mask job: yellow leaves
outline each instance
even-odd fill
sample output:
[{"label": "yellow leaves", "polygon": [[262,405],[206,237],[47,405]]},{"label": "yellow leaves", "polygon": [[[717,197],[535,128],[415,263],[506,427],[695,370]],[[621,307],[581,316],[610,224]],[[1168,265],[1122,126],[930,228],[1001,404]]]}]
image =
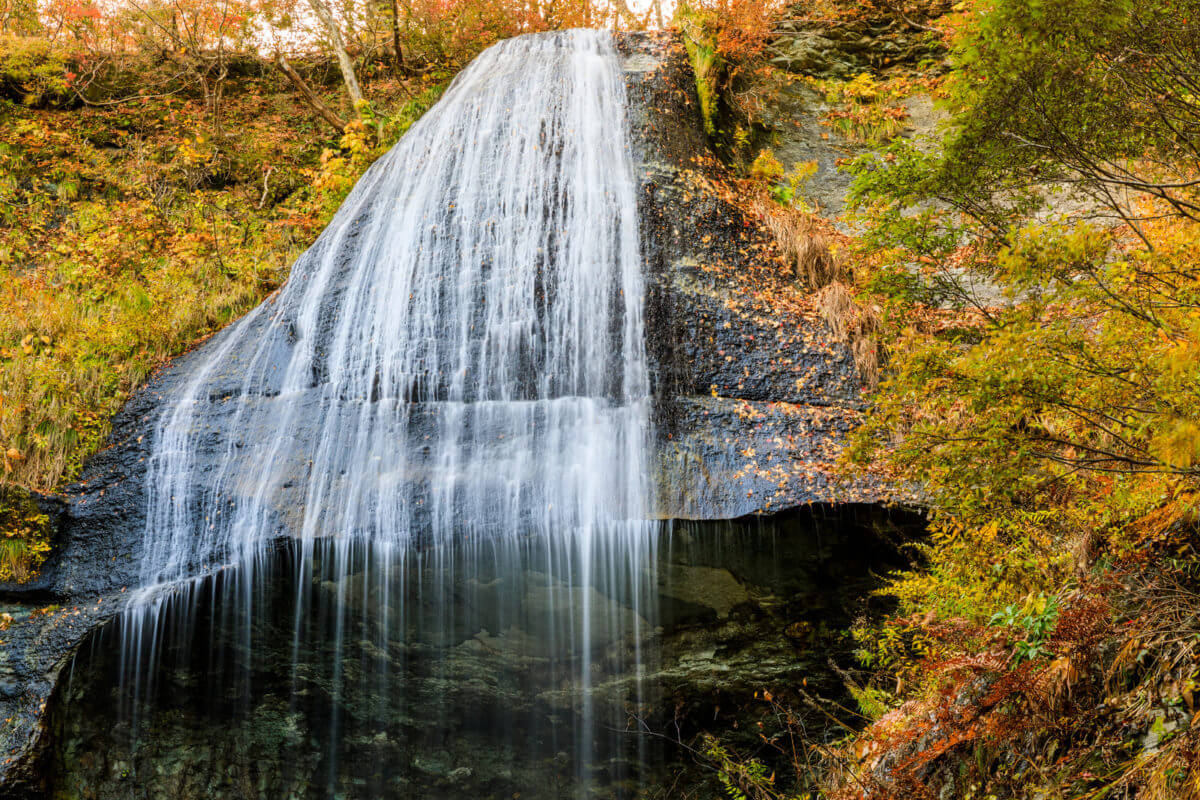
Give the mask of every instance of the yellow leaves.
[{"label": "yellow leaves", "polygon": [[215,155],[215,151],[205,147],[205,138],[199,135],[194,139],[184,138],[177,150],[177,156],[183,161],[184,165],[190,168],[195,168],[210,162]]},{"label": "yellow leaves", "polygon": [[848,83],[843,85],[840,90],[842,95],[859,102],[869,102],[875,100],[880,92],[880,86],[869,73],[861,73]]},{"label": "yellow leaves", "polygon": [[1045,283],[1052,280],[1071,281],[1077,274],[1105,269],[1107,279],[1115,285],[1121,285],[1131,280],[1133,275],[1125,262],[1113,261],[1105,266],[1105,260],[1114,243],[1107,232],[1081,222],[1069,230],[1058,224],[1031,224],[1014,233],[1008,246],[999,253],[997,261],[1004,278],[1019,287]]},{"label": "yellow leaves", "polygon": [[1167,370],[1173,377],[1187,379],[1191,379],[1200,367],[1200,325],[1193,319],[1186,334],[1176,337],[1168,336],[1160,329],[1164,336],[1159,339],[1169,345],[1163,356],[1163,362]]},{"label": "yellow leaves", "polygon": [[1066,655],[1057,658],[1044,670],[1039,679],[1039,687],[1048,706],[1052,708],[1059,708],[1070,696],[1073,688],[1084,673],[1083,666],[1070,656]]},{"label": "yellow leaves", "polygon": [[1200,423],[1189,419],[1177,419],[1167,429],[1155,437],[1151,443],[1151,452],[1164,463],[1177,468],[1187,468],[1200,461]]},{"label": "yellow leaves", "polygon": [[[12,114],[0,114],[0,183],[0,325],[0,469],[6,482],[48,491],[77,472],[82,457],[97,448],[107,433],[107,420],[151,368],[254,305],[286,275],[286,269],[329,219],[331,201],[306,180],[305,168],[315,168],[320,147],[299,130],[308,121],[292,112],[290,99],[281,102],[273,80],[250,79],[220,104],[225,131],[214,136],[210,111],[188,93],[147,103],[63,109],[11,107]],[[358,165],[352,152],[334,149],[326,158],[343,159],[336,171],[339,189],[352,183],[373,155],[365,129],[345,144],[362,154]],[[262,168],[266,163],[275,168],[266,199]],[[0,61],[13,56],[0,32]]]},{"label": "yellow leaves", "polygon": [[10,486],[0,486],[0,581],[14,580],[23,581],[34,575],[49,551],[52,528],[49,517],[42,514],[25,490]]},{"label": "yellow leaves", "polygon": [[761,181],[773,183],[783,177],[785,170],[782,164],[769,149],[763,149],[750,166],[750,176]]}]

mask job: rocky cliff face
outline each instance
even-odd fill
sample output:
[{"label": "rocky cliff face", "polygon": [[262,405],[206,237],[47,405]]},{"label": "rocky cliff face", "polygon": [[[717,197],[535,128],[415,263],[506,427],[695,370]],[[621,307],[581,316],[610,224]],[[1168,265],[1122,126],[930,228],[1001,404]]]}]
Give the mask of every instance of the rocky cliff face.
[{"label": "rocky cliff face", "polygon": [[[724,519],[776,511],[810,503],[880,502],[890,499],[890,490],[868,479],[846,481],[836,478],[832,466],[861,409],[860,385],[849,347],[834,340],[821,318],[812,293],[787,272],[770,237],[755,219],[738,208],[721,182],[722,171],[708,149],[698,111],[692,75],[682,46],[670,36],[629,36],[624,43],[642,170],[642,239],[650,284],[648,336],[654,359],[658,405],[660,514],[667,518]],[[832,171],[833,148],[813,131],[814,146],[829,151]]]},{"label": "rocky cliff face", "polygon": [[[479,630],[466,625],[449,635],[437,624],[422,626],[384,648],[361,649],[381,624],[395,630],[397,609],[377,602],[361,605],[365,573],[310,584],[315,600],[343,592],[355,607],[342,634],[346,680],[335,696],[330,631],[317,636],[324,646],[295,648],[291,603],[298,592],[296,566],[285,557],[274,564],[265,592],[256,602],[253,642],[248,648],[236,623],[245,606],[217,609],[202,600],[192,611],[193,635],[163,636],[160,665],[143,676],[159,687],[155,699],[134,700],[115,690],[122,674],[117,632],[109,626],[83,648],[48,711],[51,746],[45,769],[54,797],[120,800],[143,796],[344,798],[351,800],[385,797],[512,797],[546,800],[573,797],[579,688],[553,667],[553,614],[579,616],[578,598],[545,609],[543,592],[531,591],[509,627]],[[837,679],[826,667],[827,658],[846,656],[845,629],[896,552],[881,533],[904,521],[875,509],[814,510],[730,523],[682,523],[662,534],[654,568],[654,628],[643,625],[638,642],[642,672],[634,695],[631,675],[615,666],[631,642],[609,638],[602,624],[592,628],[591,713],[608,730],[628,730],[630,712],[639,714],[641,728],[664,737],[597,742],[586,765],[594,790],[609,786],[616,797],[634,796],[627,784],[634,781],[646,797],[675,797],[665,787],[675,784],[706,798],[703,776],[687,754],[670,747],[668,734],[690,738],[699,730],[742,731],[756,745],[754,714],[771,713],[754,692],[806,682],[810,689],[838,695]],[[636,613],[600,590],[588,597],[594,622]],[[331,710],[340,721],[336,779],[329,776]],[[370,677],[382,663],[399,692],[382,692]],[[424,589],[447,577],[429,562],[422,568]],[[419,607],[421,581],[414,580],[407,607]],[[457,612],[471,617],[471,593],[467,591]],[[351,721],[382,718],[388,722],[365,729]],[[431,623],[443,609],[426,607]]]},{"label": "rocky cliff face", "polygon": [[927,35],[928,30],[894,15],[880,18],[836,21],[806,19],[798,14],[783,21],[778,27],[779,37],[773,43],[771,55],[773,64],[788,71],[820,78],[849,79],[865,72],[876,73],[899,65],[940,67],[946,56],[945,46]]},{"label": "rocky cliff face", "polygon": [[[724,197],[719,168],[706,147],[690,70],[682,45],[667,35],[627,35],[621,39],[641,167],[641,226],[649,289],[647,320],[657,402],[659,513],[663,518],[717,520],[773,512],[813,503],[877,503],[889,500],[888,490],[867,479],[846,482],[835,477],[830,467],[860,409],[859,387],[849,349],[833,342],[804,289],[782,271],[768,235]],[[162,369],[117,417],[109,447],[90,461],[81,480],[61,501],[47,501],[62,520],[54,554],[35,583],[0,587],[0,606],[13,620],[0,636],[0,748],[7,754],[0,768],[0,796],[35,796],[41,791],[47,705],[60,688],[62,672],[81,641],[122,608],[126,590],[134,585],[145,512],[145,469],[155,413],[163,397],[177,391],[198,360],[197,350]],[[220,334],[200,349],[219,345]]]}]

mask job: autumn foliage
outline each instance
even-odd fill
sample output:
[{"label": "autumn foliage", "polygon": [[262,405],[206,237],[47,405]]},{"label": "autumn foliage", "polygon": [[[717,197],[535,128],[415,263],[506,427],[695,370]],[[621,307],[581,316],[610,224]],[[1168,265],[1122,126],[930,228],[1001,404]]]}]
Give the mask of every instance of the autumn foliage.
[{"label": "autumn foliage", "polygon": [[[291,263],[317,235],[359,175],[433,103],[458,69],[496,40],[525,33],[581,26],[636,27],[646,22],[611,0],[404,0],[332,4],[321,0],[0,0],[0,308],[0,486],[52,492],[78,476],[83,460],[106,440],[110,418],[153,369],[246,312],[281,284]],[[31,577],[47,551],[41,528],[18,522],[16,499],[0,507],[0,580]]]},{"label": "autumn foliage", "polygon": [[[839,279],[819,290],[832,333],[845,333],[836,310],[872,309],[871,335],[880,345],[880,385],[843,468],[850,476],[869,469],[925,493],[929,536],[908,546],[913,565],[890,576],[878,595],[891,609],[854,626],[859,668],[840,673],[852,704],[800,694],[800,702],[821,710],[836,736],[771,700],[777,724],[754,757],[708,748],[709,763],[746,797],[897,800],[915,798],[1200,798],[1200,401],[1200,226],[1200,117],[1193,66],[1200,58],[1196,0],[1110,3],[1087,0],[849,3],[831,0],[792,10],[807,25],[893,25],[953,42],[948,75],[920,77],[921,90],[941,99],[945,122],[922,138],[907,138],[905,104],[917,85],[899,70],[842,81],[809,81],[834,109],[826,120],[866,152],[846,163],[856,176]],[[767,152],[745,166],[769,185],[761,216],[781,242],[816,243],[800,226],[783,167]]]},{"label": "autumn foliage", "polygon": [[678,5],[677,17],[685,27],[689,23],[688,17],[698,18],[707,31],[717,51],[727,60],[735,62],[757,57],[774,34],[775,26],[787,4],[782,0],[687,0]]},{"label": "autumn foliage", "polygon": [[404,3],[404,23],[409,51],[424,61],[448,61],[460,64],[496,41],[525,33],[568,28],[618,24],[624,21],[613,6],[588,0],[572,0],[541,6],[515,0],[413,0]]},{"label": "autumn foliage", "polygon": [[1198,797],[1200,792],[1196,608],[1200,608],[1200,406],[1196,399],[1200,345],[1200,260],[1197,255],[1197,101],[1184,66],[1200,55],[1194,0],[1140,4],[1061,0],[1034,5],[1000,1],[978,5],[961,35],[948,85],[952,118],[935,143],[898,141],[858,162],[859,276],[881,305],[890,364],[872,414],[858,435],[857,459],[919,483],[930,493],[931,538],[917,547],[918,568],[896,575],[886,592],[898,604],[894,617],[859,629],[863,660],[890,689],[891,706],[861,738],[838,790],[843,797],[930,797],[950,781],[959,797]]}]

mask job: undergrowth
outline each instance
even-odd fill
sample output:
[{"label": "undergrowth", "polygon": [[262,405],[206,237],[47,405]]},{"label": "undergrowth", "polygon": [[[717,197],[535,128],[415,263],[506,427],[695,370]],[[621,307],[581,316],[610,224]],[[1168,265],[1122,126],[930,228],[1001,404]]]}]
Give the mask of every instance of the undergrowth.
[{"label": "undergrowth", "polygon": [[879,80],[866,72],[848,81],[809,79],[811,83],[834,108],[825,115],[824,124],[835,130],[846,140],[869,145],[879,145],[892,140],[905,129],[909,115],[905,102],[917,88],[908,76]]},{"label": "undergrowth", "polygon": [[[368,86],[374,102],[365,124],[355,121],[336,139],[298,107],[290,86],[266,64],[238,78],[225,97],[219,134],[214,132],[210,110],[187,84],[172,92],[66,102],[57,95],[69,65],[26,38],[24,49],[0,56],[0,61],[0,248],[0,424],[1,482],[49,493],[78,476],[84,460],[106,440],[112,416],[155,367],[207,337],[260,302],[286,279],[289,266],[323,228],[357,178],[439,95],[445,80],[437,74],[401,83],[388,77]],[[5,522],[1,572],[20,578],[35,567],[44,542]],[[134,82],[154,83],[160,65],[133,61],[110,83],[119,94]]]},{"label": "undergrowth", "polygon": [[[844,725],[841,741],[820,739],[787,720],[776,733],[811,757],[794,761],[817,796],[840,799],[1029,798],[1195,800],[1200,794],[1200,406],[1195,389],[1200,368],[1199,158],[1200,110],[1188,65],[1200,57],[1196,0],[1155,0],[1147,5],[1061,0],[956,3],[942,19],[910,14],[909,24],[957,30],[952,72],[938,89],[950,117],[932,142],[898,137],[907,85],[891,87],[874,78],[820,86],[837,109],[826,121],[869,151],[850,165],[857,177],[847,224],[857,234],[838,249],[850,267],[819,289],[833,335],[844,336],[853,306],[873,309],[872,334],[883,355],[880,386],[843,466],[920,487],[929,510],[929,538],[910,547],[915,565],[891,575],[883,592],[895,610],[854,626],[861,671],[845,683],[858,708],[829,711]],[[757,754],[724,752],[709,761],[747,796],[782,797]],[[807,242],[803,228],[774,223],[777,240]],[[797,212],[766,198],[762,218]]]},{"label": "undergrowth", "polygon": [[27,491],[15,486],[0,484],[0,582],[11,581],[25,581],[35,574],[51,550],[53,529],[49,516],[41,511]]}]

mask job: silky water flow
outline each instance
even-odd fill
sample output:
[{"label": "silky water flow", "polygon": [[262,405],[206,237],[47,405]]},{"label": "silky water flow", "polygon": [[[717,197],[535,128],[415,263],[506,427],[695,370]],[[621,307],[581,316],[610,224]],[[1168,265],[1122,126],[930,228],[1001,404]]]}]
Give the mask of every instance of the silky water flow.
[{"label": "silky water flow", "polygon": [[[572,30],[504,41],[480,55],[391,151],[369,169],[315,245],[297,261],[283,289],[201,350],[183,392],[166,399],[147,472],[148,507],[140,585],[120,623],[123,688],[135,737],[140,702],[158,692],[166,660],[202,660],[211,706],[257,705],[264,692],[277,691],[280,746],[297,747],[296,768],[330,797],[366,780],[378,796],[433,796],[405,787],[413,774],[436,774],[444,787],[483,769],[470,744],[482,730],[504,743],[488,768],[519,783],[526,764],[554,764],[567,796],[588,794],[595,781],[630,781],[628,713],[636,707],[654,614],[652,565],[659,527],[650,520],[650,395],[643,325],[644,286],[624,79],[611,34]],[[359,751],[403,754],[348,767]]]}]

